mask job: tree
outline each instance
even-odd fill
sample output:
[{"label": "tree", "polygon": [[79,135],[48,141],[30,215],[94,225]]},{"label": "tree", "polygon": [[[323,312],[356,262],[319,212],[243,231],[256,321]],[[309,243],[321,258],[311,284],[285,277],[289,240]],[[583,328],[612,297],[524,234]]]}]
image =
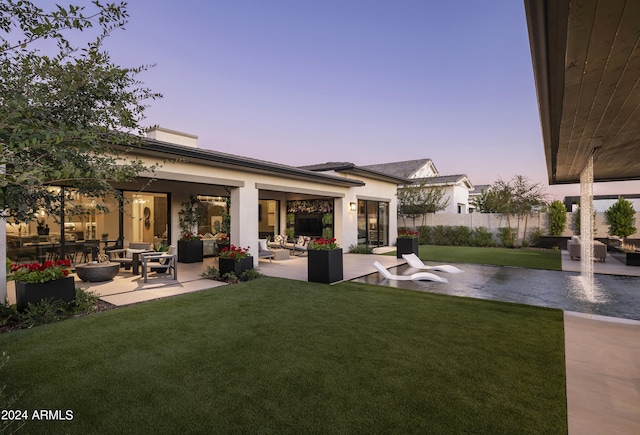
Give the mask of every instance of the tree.
[{"label": "tree", "polygon": [[545,204],[545,193],[540,183],[533,183],[526,177],[517,175],[507,182],[501,179],[492,184],[486,194],[481,195],[480,202],[484,210],[504,215],[507,219],[509,242],[511,245],[515,245],[512,234],[511,215],[517,216],[517,234],[519,231],[520,220],[524,219],[524,236],[523,240],[526,240],[526,234],[528,221],[528,217],[540,207]]},{"label": "tree", "polygon": [[549,226],[549,234],[553,236],[560,236],[564,230],[566,225],[567,215],[567,211],[564,203],[558,200],[554,200],[550,205],[548,210]]},{"label": "tree", "polygon": [[417,184],[411,184],[398,188],[397,196],[398,198],[398,209],[399,213],[402,217],[406,227],[405,217],[412,219],[413,223],[413,230],[416,228],[415,222],[417,218],[422,217],[424,223],[426,213],[434,213],[446,209],[450,201],[450,197],[444,198],[445,190],[439,187],[432,187],[426,186],[424,180]]},{"label": "tree", "polygon": [[636,232],[635,223],[635,211],[631,202],[626,200],[622,197],[619,197],[618,201],[615,203],[605,211],[605,216],[607,224],[610,226],[609,231],[609,235],[614,235],[625,238]]},{"label": "tree", "polygon": [[[47,12],[27,0],[3,0],[0,4],[0,166],[0,196],[3,218],[11,222],[28,222],[34,220],[39,209],[43,209],[56,218],[65,210],[78,213],[83,211],[65,196],[65,190],[53,186],[74,186],[78,193],[98,199],[111,195],[121,197],[110,183],[132,180],[141,170],[154,170],[126,152],[142,140],[141,122],[144,117],[145,101],[162,97],[141,85],[136,76],[151,66],[124,68],[115,65],[102,47],[104,39],[115,29],[123,28],[128,16],[125,3],[107,5],[93,0],[90,13],[85,6],[56,6]],[[68,34],[79,34],[85,42],[81,48],[71,43]],[[6,253],[6,238],[0,237],[0,260],[4,261]],[[0,285],[6,289],[5,275],[0,275]],[[97,201],[103,211],[102,201]]]},{"label": "tree", "polygon": [[[143,133],[139,123],[144,117],[144,101],[161,97],[141,85],[136,76],[150,67],[123,68],[115,65],[102,47],[103,40],[114,30],[123,27],[128,16],[124,4],[103,4],[94,0],[91,14],[82,6],[56,7],[47,13],[29,1],[5,0],[0,5],[0,145],[2,149],[0,164],[7,168],[0,178],[0,195],[7,218],[17,221],[30,222],[41,208],[50,214],[58,217],[65,206],[61,190],[51,186],[73,186],[82,194],[97,198],[118,194],[111,183],[131,180],[141,171],[147,169],[140,160],[127,155],[127,148],[140,142]],[[74,31],[94,31],[96,38],[81,49],[73,45],[66,35]],[[55,55],[42,54],[46,51]]]}]

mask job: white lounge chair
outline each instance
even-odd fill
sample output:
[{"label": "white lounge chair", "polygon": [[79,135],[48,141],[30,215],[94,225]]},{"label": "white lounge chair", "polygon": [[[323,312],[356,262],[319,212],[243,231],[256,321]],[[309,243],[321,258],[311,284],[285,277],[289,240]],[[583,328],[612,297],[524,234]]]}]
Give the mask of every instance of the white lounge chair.
[{"label": "white lounge chair", "polygon": [[448,265],[428,266],[423,263],[413,252],[409,254],[402,254],[402,258],[406,260],[410,267],[417,269],[428,270],[432,270],[445,272],[450,273],[460,273],[463,271],[458,268],[454,266]]},{"label": "white lounge chair", "polygon": [[424,280],[440,282],[448,283],[448,280],[431,273],[425,272],[421,272],[415,273],[411,275],[396,275],[392,274],[378,262],[374,262],[374,267],[382,274],[385,279],[394,280],[410,281]]}]

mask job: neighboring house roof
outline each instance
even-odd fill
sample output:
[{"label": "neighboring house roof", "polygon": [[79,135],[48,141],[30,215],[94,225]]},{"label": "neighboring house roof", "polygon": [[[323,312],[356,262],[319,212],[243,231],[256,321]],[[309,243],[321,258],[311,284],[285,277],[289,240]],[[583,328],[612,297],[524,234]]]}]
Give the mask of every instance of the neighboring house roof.
[{"label": "neighboring house roof", "polygon": [[428,177],[412,180],[413,183],[422,183],[427,186],[441,186],[462,184],[471,189],[474,187],[466,174],[459,174],[457,175],[438,176],[432,177]]},{"label": "neighboring house roof", "polygon": [[431,165],[435,173],[438,173],[431,159],[425,158],[426,159],[421,159],[387,163],[361,166],[361,168],[367,169],[401,178],[413,178],[418,171],[427,165]]},{"label": "neighboring house roof", "polygon": [[299,167],[302,169],[315,172],[323,172],[334,171],[332,172],[351,174],[357,176],[364,176],[379,180],[391,182],[398,184],[404,184],[409,181],[404,177],[375,170],[368,166],[356,166],[355,164],[348,162],[327,162],[325,163]]},{"label": "neighboring house roof", "polygon": [[146,138],[143,145],[139,148],[129,149],[133,154],[138,150],[168,159],[178,159],[189,162],[198,163],[215,167],[236,167],[252,173],[262,173],[282,176],[286,178],[320,182],[332,185],[347,187],[364,186],[364,181],[316,172],[295,167],[221,152],[159,141],[155,139]]},{"label": "neighboring house roof", "polygon": [[480,195],[484,190],[484,192],[488,191],[491,186],[492,185],[488,185],[485,184],[481,185],[474,185],[474,187],[469,193],[469,195]]}]

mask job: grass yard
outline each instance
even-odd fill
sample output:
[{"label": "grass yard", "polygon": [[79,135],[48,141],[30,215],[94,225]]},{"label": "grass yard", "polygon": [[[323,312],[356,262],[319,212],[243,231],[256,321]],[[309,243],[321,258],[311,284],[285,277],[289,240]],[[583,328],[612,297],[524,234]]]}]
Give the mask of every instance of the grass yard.
[{"label": "grass yard", "polygon": [[[479,264],[523,267],[535,269],[558,270],[562,270],[561,265],[561,251],[551,250],[519,248],[515,249],[506,248],[490,247],[442,246],[438,245],[419,245],[419,257],[424,261],[432,261],[452,263],[460,263]],[[395,251],[387,254],[396,256]]]},{"label": "grass yard", "polygon": [[332,286],[274,278],[263,279],[131,306],[35,328],[0,335],[0,351],[7,351],[11,358],[0,373],[9,394],[23,390],[15,409],[74,411],[72,421],[28,421],[22,433],[278,433],[567,433],[563,321],[562,311],[557,310],[417,292],[353,283]]}]

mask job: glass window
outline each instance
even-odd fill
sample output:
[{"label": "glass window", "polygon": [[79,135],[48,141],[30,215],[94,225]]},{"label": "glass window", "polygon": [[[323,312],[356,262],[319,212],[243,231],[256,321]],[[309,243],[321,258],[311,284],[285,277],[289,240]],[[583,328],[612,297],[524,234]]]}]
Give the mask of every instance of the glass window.
[{"label": "glass window", "polygon": [[263,239],[267,237],[273,238],[275,235],[279,234],[279,201],[275,200],[259,200],[259,238]]}]

